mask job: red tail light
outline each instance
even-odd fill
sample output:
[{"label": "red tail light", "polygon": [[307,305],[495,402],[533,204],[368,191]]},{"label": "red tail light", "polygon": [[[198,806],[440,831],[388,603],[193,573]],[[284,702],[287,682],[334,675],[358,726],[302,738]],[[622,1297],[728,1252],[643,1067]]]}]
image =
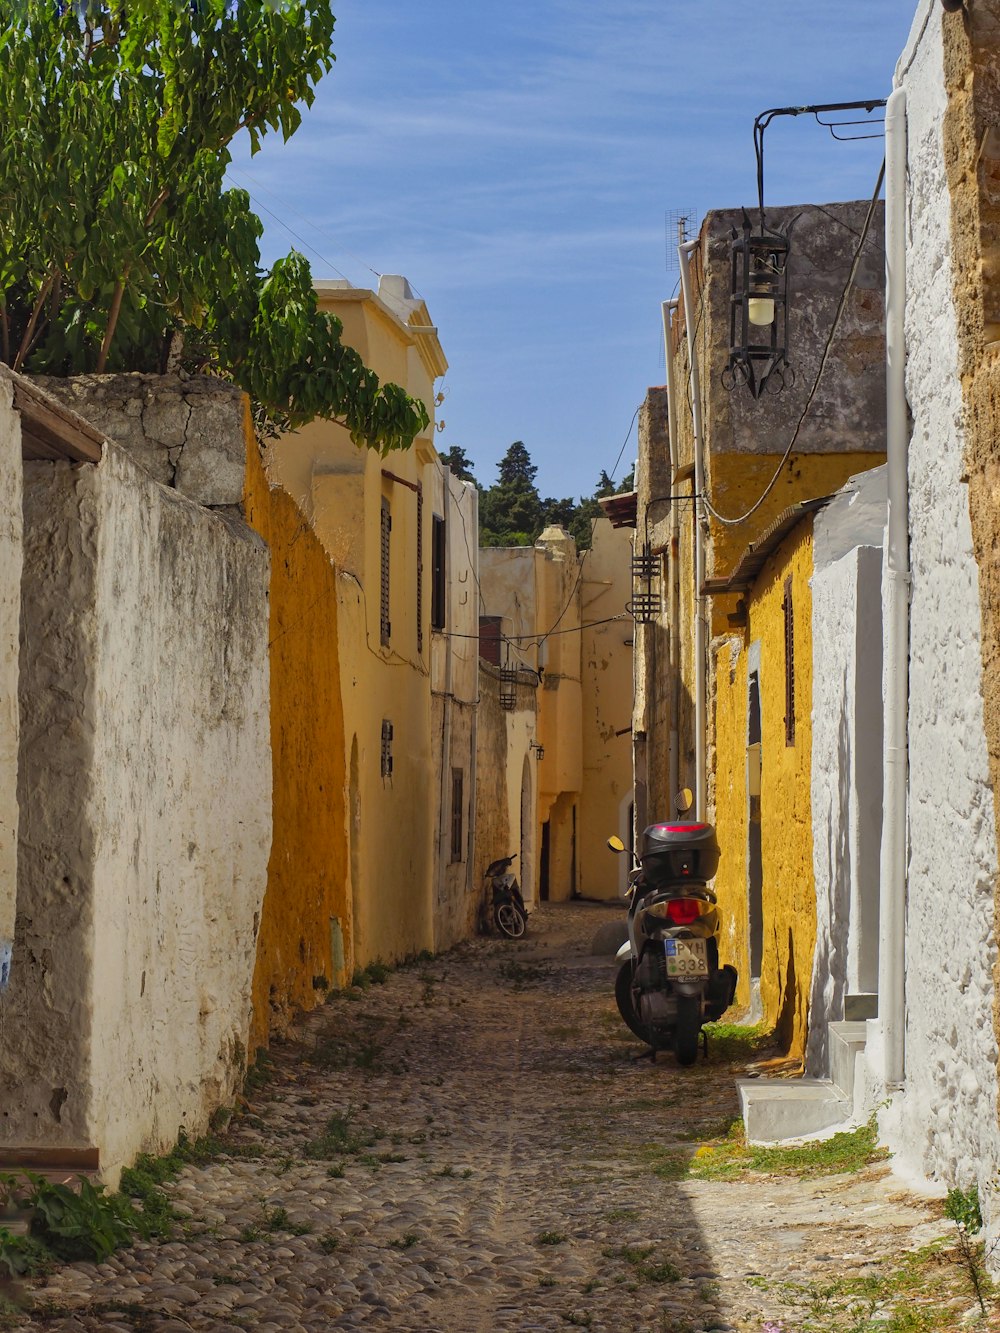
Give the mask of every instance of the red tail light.
[{"label": "red tail light", "polygon": [[696,899],[685,898],[670,900],[667,905],[667,912],[670,919],[675,925],[690,925],[701,913],[701,903]]}]

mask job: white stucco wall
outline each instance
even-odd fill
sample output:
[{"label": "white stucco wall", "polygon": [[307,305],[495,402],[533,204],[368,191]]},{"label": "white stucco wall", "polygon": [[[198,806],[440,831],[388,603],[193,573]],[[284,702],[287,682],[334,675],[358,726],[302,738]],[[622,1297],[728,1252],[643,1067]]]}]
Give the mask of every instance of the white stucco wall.
[{"label": "white stucco wall", "polygon": [[817,909],[817,931],[806,1060],[810,1074],[828,1075],[828,1022],[843,1019],[845,995],[877,991],[879,859],[882,800],[882,696],[881,546],[886,512],[885,467],[857,476],[814,521],[812,596],[813,683],[811,797],[813,817],[813,861]]},{"label": "white stucco wall", "polygon": [[900,1165],[948,1185],[978,1181],[985,1200],[1000,1157],[992,973],[996,952],[993,927],[997,850],[983,719],[978,581],[963,472],[962,398],[957,365],[949,200],[941,135],[946,106],[942,67],[940,4],[922,0],[896,79],[907,92],[909,173],[906,325],[908,394],[913,420],[909,459],[912,580],[909,719],[909,856],[906,955],[906,1031],[905,1088],[881,1120]]},{"label": "white stucco wall", "polygon": [[22,481],[20,418],[13,409],[13,391],[10,380],[0,378],[0,993],[7,987],[12,959],[16,897],[18,812],[17,801],[18,713],[17,695],[18,675],[18,641],[21,593],[22,537]]},{"label": "white stucco wall", "polygon": [[100,465],[26,464],[24,602],[20,699],[20,877],[15,957],[24,956],[8,992],[0,1032],[0,1083],[6,1091],[0,1143],[98,1147],[108,1176],[140,1150],[164,1151],[182,1128],[199,1133],[215,1107],[237,1089],[249,1026],[250,986],[270,841],[267,621],[268,554],[246,526],[211,513],[156,483],[122,450],[110,444]]}]

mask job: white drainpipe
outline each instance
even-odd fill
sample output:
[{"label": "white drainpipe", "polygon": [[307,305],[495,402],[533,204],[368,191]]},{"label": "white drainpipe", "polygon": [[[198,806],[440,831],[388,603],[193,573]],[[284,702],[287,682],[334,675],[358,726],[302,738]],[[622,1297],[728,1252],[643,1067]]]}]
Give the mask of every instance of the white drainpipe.
[{"label": "white drainpipe", "polygon": [[[669,560],[670,586],[668,608],[670,647],[671,692],[669,742],[669,795],[671,802],[679,787],[679,710],[680,648],[679,602],[680,598],[679,560],[680,513],[677,502],[670,500],[670,547]],[[670,473],[669,488],[672,495],[677,468],[677,427],[675,371],[670,328],[672,313],[679,304],[677,298],[662,303],[666,374],[668,397],[668,425]]]},{"label": "white drainpipe", "polygon": [[905,926],[907,851],[907,732],[910,576],[908,544],[908,427],[905,388],[905,300],[907,131],[904,89],[896,89],[889,98],[885,118],[886,170],[885,246],[886,254],[887,460],[888,506],[885,571],[886,664],[885,677],[883,785],[883,820],[880,869],[879,1015],[885,1088],[889,1090],[902,1086],[905,1067]]},{"label": "white drainpipe", "polygon": [[697,820],[706,819],[707,803],[706,769],[707,765],[706,686],[707,664],[705,612],[701,589],[704,578],[705,550],[705,520],[702,498],[704,491],[703,433],[699,379],[695,345],[695,312],[690,280],[689,254],[700,245],[697,239],[678,245],[680,277],[688,341],[694,442],[694,475],[696,500],[694,591],[695,625],[694,667],[695,671],[695,811]]}]

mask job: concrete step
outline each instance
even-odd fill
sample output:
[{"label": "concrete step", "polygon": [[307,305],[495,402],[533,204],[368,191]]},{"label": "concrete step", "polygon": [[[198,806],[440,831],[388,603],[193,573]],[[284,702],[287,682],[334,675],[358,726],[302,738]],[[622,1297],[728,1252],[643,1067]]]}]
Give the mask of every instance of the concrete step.
[{"label": "concrete step", "polygon": [[747,1142],[763,1144],[813,1135],[846,1121],[852,1113],[852,1104],[830,1079],[801,1078],[797,1079],[772,1079],[736,1080]]},{"label": "concrete step", "polygon": [[864,1051],[867,1033],[867,1024],[863,1021],[844,1021],[828,1023],[829,1051],[829,1071],[832,1082],[842,1093],[845,1099],[853,1105],[857,1056]]}]

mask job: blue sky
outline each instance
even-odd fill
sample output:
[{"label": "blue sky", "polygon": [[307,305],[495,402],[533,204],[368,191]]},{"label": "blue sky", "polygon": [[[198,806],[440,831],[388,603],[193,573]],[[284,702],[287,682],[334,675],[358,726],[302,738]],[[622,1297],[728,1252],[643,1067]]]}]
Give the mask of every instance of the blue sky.
[{"label": "blue sky", "polygon": [[[667,270],[666,213],[753,204],[756,192],[751,132],[754,115],[768,107],[888,96],[894,64],[913,21],[914,0],[776,0],[752,6],[735,0],[616,0],[509,0],[503,5],[463,0],[335,0],[337,62],[293,140],[268,142],[258,157],[236,156],[231,180],[249,189],[265,226],[265,263],[295,247],[308,255],[316,278],[345,276],[358,286],[376,285],[375,272],[403,273],[426,300],[451,367],[442,387],[440,448],[463,445],[484,485],[495,481],[496,464],[513,439],[524,440],[538,468],[539,490],[552,496],[590,494],[603,467],[611,471],[646,387],[664,380],[660,306],[677,281]],[[881,162],[882,142],[838,144],[804,118],[776,120],[767,134],[766,198],[775,204],[869,197]],[[616,477],[627,471],[635,451],[634,430]]]}]

